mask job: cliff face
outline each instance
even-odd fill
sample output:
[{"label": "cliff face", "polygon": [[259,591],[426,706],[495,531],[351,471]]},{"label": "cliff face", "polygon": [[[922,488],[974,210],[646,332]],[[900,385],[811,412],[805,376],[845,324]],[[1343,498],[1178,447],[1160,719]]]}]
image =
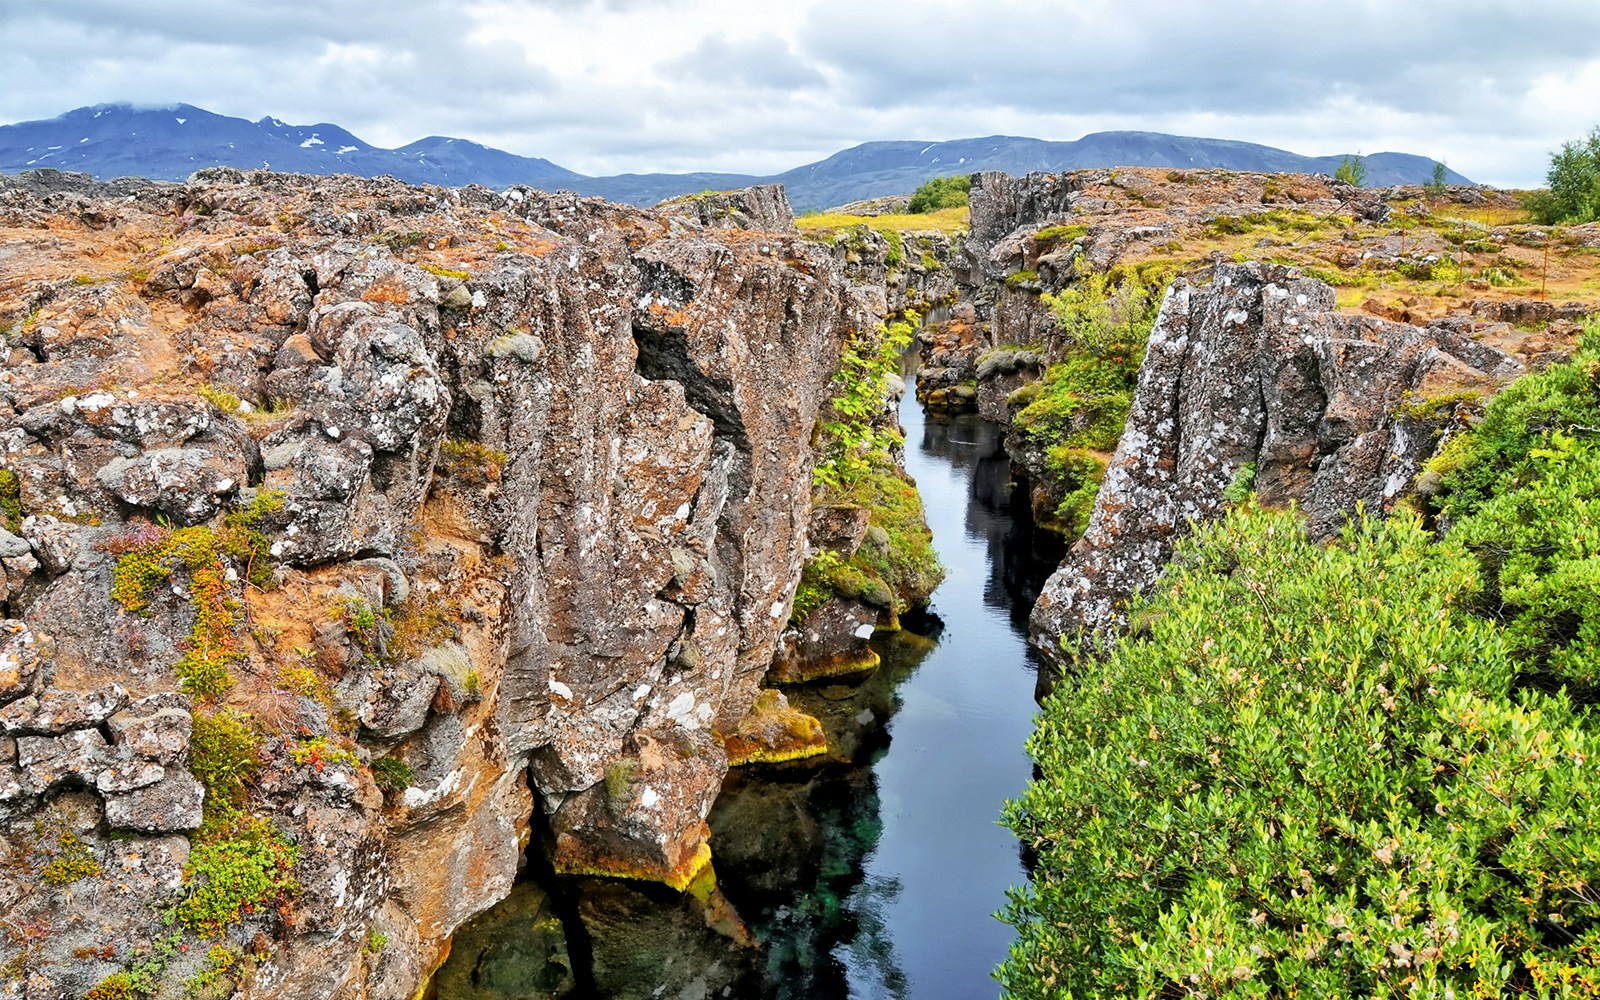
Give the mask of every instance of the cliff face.
[{"label": "cliff face", "polygon": [[1334,312],[1333,289],[1290,268],[1248,264],[1218,266],[1207,286],[1179,280],[1168,292],[1150,337],[1128,421],[1099,490],[1087,530],[1042,592],[1030,620],[1034,641],[1046,654],[1059,653],[1058,637],[1110,637],[1124,622],[1127,598],[1153,583],[1189,525],[1221,516],[1230,486],[1244,476],[1266,506],[1298,505],[1316,536],[1329,537],[1360,507],[1381,514],[1410,491],[1421,466],[1456,422],[1456,402],[1486,396],[1521,372],[1523,366],[1496,349],[1444,328],[1423,328]]},{"label": "cliff face", "polygon": [[[410,996],[463,920],[508,893],[538,794],[558,870],[631,874],[681,884],[705,862],[708,812],[728,763],[723,743],[754,705],[799,576],[809,509],[811,432],[847,332],[876,322],[871,296],[851,291],[828,253],[792,235],[741,231],[530,190],[443,189],[214,170],[180,186],[106,187],[35,175],[0,187],[0,319],[10,353],[0,387],[0,488],[16,513],[0,533],[0,821],[6,836],[0,919],[20,931],[0,947],[7,981],[29,996],[80,995],[109,976],[141,974],[168,991],[209,976],[253,996]],[[193,916],[218,874],[198,862],[237,843],[258,819],[295,844],[297,890],[277,883],[220,916],[228,959],[204,945],[220,928]],[[248,740],[219,762],[242,777],[218,776],[217,733],[233,722]],[[215,812],[228,788],[240,792],[226,816]],[[33,891],[42,876],[64,891]]]}]

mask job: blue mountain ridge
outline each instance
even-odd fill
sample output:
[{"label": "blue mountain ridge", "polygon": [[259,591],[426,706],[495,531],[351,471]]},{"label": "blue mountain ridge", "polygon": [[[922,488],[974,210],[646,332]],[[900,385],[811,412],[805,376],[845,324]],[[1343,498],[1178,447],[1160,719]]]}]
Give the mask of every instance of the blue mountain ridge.
[{"label": "blue mountain ridge", "polygon": [[[779,174],[765,176],[722,173],[581,175],[542,158],[520,156],[461,138],[429,136],[393,150],[372,145],[336,124],[294,125],[269,117],[252,122],[181,103],[155,109],[122,103],[78,108],[55,118],[0,126],[0,174],[43,168],[85,172],[102,179],[127,176],[180,181],[199,168],[219,165],[315,174],[391,175],[407,182],[454,186],[475,183],[497,188],[517,184],[565,190],[646,206],[683,193],[782,182],[796,211],[819,209],[866,198],[908,193],[930,177],[995,169],[1015,174],[1124,166],[1231,169],[1244,171],[1333,173],[1343,155],[1311,157],[1253,143],[1135,131],[1098,132],[1070,142],[1003,136],[937,141],[870,141]],[[1381,152],[1363,157],[1369,186],[1429,181],[1436,161],[1407,153]],[[1465,176],[1447,170],[1450,184],[1472,184]]]}]

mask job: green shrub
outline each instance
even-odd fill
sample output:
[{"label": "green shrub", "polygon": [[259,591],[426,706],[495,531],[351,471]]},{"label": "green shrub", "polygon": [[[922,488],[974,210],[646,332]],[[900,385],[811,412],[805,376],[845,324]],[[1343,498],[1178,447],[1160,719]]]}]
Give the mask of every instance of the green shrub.
[{"label": "green shrub", "polygon": [[1038,856],[1032,887],[1013,891],[1004,916],[1020,933],[999,975],[1007,995],[1022,1000],[1079,996],[1415,996],[1592,995],[1600,986],[1600,826],[1590,745],[1566,699],[1528,691],[1512,696],[1513,662],[1500,629],[1465,610],[1480,584],[1475,559],[1457,546],[1437,546],[1412,516],[1357,524],[1329,547],[1311,542],[1297,516],[1246,506],[1196,533],[1135,617],[1143,629],[1057,687],[1029,747],[1041,775],[1006,811],[1006,822]]},{"label": "green shrub", "polygon": [[830,384],[829,416],[821,422],[815,449],[819,457],[812,472],[815,486],[847,491],[873,468],[872,453],[891,446],[890,433],[875,428],[884,411],[889,378],[898,374],[900,357],[911,341],[912,323],[899,320],[870,331],[854,331],[846,344],[838,368]]},{"label": "green shrub", "polygon": [[1059,480],[1072,485],[1054,511],[1054,516],[1064,534],[1071,538],[1081,536],[1087,528],[1096,498],[1106,470],[1106,462],[1094,452],[1064,444],[1054,446],[1046,452],[1046,465],[1049,472]]},{"label": "green shrub", "polygon": [[1570,363],[1550,366],[1545,372],[1516,381],[1496,396],[1473,432],[1452,438],[1429,464],[1430,470],[1442,476],[1439,493],[1434,501],[1435,508],[1446,521],[1471,514],[1496,495],[1541,477],[1548,460],[1534,452],[1551,447],[1553,432],[1600,426],[1600,320],[1586,322],[1578,351]]},{"label": "green shrub", "polygon": [[1446,165],[1441,161],[1436,161],[1432,169],[1429,181],[1423,185],[1425,194],[1428,198],[1437,199],[1444,197],[1448,193],[1447,174]]},{"label": "green shrub", "polygon": [[1584,139],[1571,141],[1551,156],[1551,164],[1547,174],[1547,189],[1530,193],[1525,199],[1525,206],[1537,222],[1544,224],[1580,224],[1600,219],[1600,126],[1596,126]]},{"label": "green shrub", "polygon": [[251,727],[248,717],[229,710],[212,713],[196,712],[193,716],[189,768],[205,789],[203,830],[223,830],[240,816],[248,796],[248,787],[258,774],[262,763],[261,740]]},{"label": "green shrub", "polygon": [[414,770],[402,759],[392,756],[384,756],[371,761],[370,768],[374,781],[387,800],[404,792],[415,778]]},{"label": "green shrub", "polygon": [[925,182],[916,189],[909,202],[908,211],[914,214],[922,214],[949,208],[965,206],[969,203],[971,175],[935,177]]},{"label": "green shrub", "polygon": [[176,918],[187,928],[203,938],[219,937],[242,918],[274,903],[284,906],[301,888],[290,872],[298,857],[298,848],[276,831],[269,821],[254,819],[242,824],[230,837],[202,841],[193,846],[185,869],[186,895],[176,906]]},{"label": "green shrub", "polygon": [[1494,497],[1453,527],[1449,537],[1478,552],[1493,583],[1488,608],[1508,621],[1508,636],[1517,652],[1550,674],[1552,685],[1570,684],[1589,701],[1600,691],[1600,444],[1581,441],[1554,429],[1549,447],[1533,450],[1542,463],[1539,475]]},{"label": "green shrub", "polygon": [[1546,686],[1569,685],[1585,702],[1600,698],[1600,535],[1600,444],[1593,429],[1600,426],[1600,320],[1588,321],[1573,360],[1520,379],[1492,400],[1478,426],[1452,440],[1430,464],[1443,477],[1432,503],[1452,539],[1468,546],[1480,557],[1490,585],[1479,607],[1506,622],[1513,647]]}]

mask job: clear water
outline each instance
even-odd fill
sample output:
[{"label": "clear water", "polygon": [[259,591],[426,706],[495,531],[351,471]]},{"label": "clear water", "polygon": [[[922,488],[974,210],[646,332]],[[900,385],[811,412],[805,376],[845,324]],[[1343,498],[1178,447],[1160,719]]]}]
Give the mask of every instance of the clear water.
[{"label": "clear water", "polygon": [[846,900],[846,909],[868,915],[888,933],[839,944],[834,953],[847,969],[850,998],[904,997],[919,1000],[996,996],[991,970],[1006,956],[1012,930],[991,915],[1004,904],[1006,888],[1026,879],[1014,837],[997,823],[1002,804],[1025,787],[1032,770],[1023,748],[1035,715],[1034,674],[1023,631],[1028,606],[1054,563],[1011,510],[1010,472],[996,427],[971,415],[930,422],[909,394],[901,414],[907,437],[906,466],[919,487],[946,576],[930,608],[944,624],[937,644],[897,689],[901,707],[888,724],[889,747],[874,766],[882,834],[863,862],[863,882]]},{"label": "clear water", "polygon": [[[907,469],[917,482],[946,574],[926,616],[907,616],[905,633],[874,638],[884,663],[866,676],[787,689],[791,703],[823,720],[834,756],[830,763],[742,769],[730,774],[710,819],[719,889],[761,943],[759,950],[737,947],[711,930],[691,899],[634,884],[539,877],[526,889],[563,914],[572,954],[553,959],[529,938],[528,919],[509,903],[481,916],[461,935],[439,982],[456,996],[485,1000],[554,997],[780,1000],[979,1000],[999,994],[991,973],[1006,954],[1013,932],[992,915],[1004,905],[1006,889],[1026,879],[1016,840],[997,822],[1003,802],[1023,790],[1032,772],[1023,748],[1034,718],[1034,670],[1024,638],[1026,617],[1039,588],[1062,555],[1058,540],[1033,530],[1024,494],[1014,486],[998,428],[974,416],[928,420],[910,392],[902,406]],[[573,969],[575,981],[545,993],[527,987],[555,961]]]}]

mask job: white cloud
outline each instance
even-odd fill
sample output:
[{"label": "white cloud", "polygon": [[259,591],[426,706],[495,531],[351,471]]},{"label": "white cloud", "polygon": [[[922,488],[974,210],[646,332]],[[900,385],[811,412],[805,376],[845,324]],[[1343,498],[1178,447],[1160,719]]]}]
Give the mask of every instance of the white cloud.
[{"label": "white cloud", "polygon": [[874,138],[938,139],[1004,133],[1068,140],[1102,128],[1142,129],[1255,141],[1312,154],[1396,149],[1442,159],[1473,178],[1506,186],[1538,183],[1551,150],[1600,122],[1600,6],[1561,0],[1524,0],[1512,10],[1489,0],[1351,0],[1334,8],[1269,0],[1201,4],[1186,0],[801,0],[755,5],[743,0],[325,0],[317,4],[217,3],[213,0],[55,0],[47,4],[0,3],[0,26],[11,39],[9,78],[28,83],[0,92],[0,121],[49,117],[73,107],[107,101],[188,102],[225,114],[341,124],[374,144],[399,145],[429,134],[457,135],[588,173],[707,170],[769,174]]}]

